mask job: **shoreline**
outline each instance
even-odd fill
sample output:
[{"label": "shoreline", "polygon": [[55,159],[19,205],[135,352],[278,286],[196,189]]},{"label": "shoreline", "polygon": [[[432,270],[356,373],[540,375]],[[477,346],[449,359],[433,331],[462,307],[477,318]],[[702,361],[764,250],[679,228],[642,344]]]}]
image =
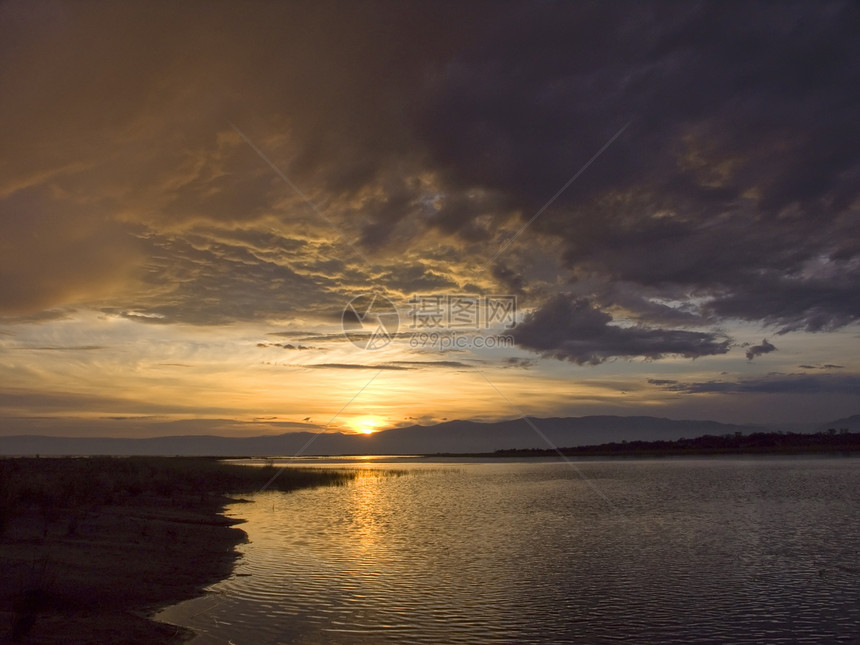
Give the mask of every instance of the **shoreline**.
[{"label": "shoreline", "polygon": [[[189,490],[178,471],[197,461],[171,458],[137,460],[131,459],[52,459],[0,460],[0,468],[16,467],[15,475],[56,486],[58,495],[53,504],[37,499],[26,488],[13,512],[0,513],[0,643],[185,643],[195,635],[189,629],[155,621],[152,617],[163,608],[201,595],[207,587],[230,576],[239,555],[235,547],[247,539],[245,532],[235,526],[244,522],[222,516],[226,505],[243,501],[232,496],[255,491],[271,474],[258,468],[216,465],[211,459],[206,467],[213,471],[243,469],[252,472],[254,486],[241,486],[232,481],[221,482],[220,490]],[[104,469],[160,463],[173,459],[174,471],[147,473],[154,489],[129,492],[114,486],[108,503],[75,503],[69,479],[55,478],[56,472],[43,473],[46,467],[62,471],[86,469],[85,491],[103,493],[106,479],[117,474]],[[337,482],[291,473],[283,478],[283,490]],[[94,476],[91,462],[99,462]],[[0,505],[4,492],[0,485]]]},{"label": "shoreline", "polygon": [[515,449],[486,453],[429,453],[421,456],[427,458],[465,458],[501,460],[524,459],[545,459],[562,460],[569,457],[580,459],[607,458],[622,460],[697,457],[807,457],[850,458],[860,457],[860,446],[846,449],[832,450],[682,450],[664,451],[660,450],[648,451],[639,450],[621,451],[604,450],[574,451],[560,448],[561,456],[558,451],[550,449]]},{"label": "shoreline", "polygon": [[502,459],[517,458],[578,457],[649,458],[698,456],[855,456],[860,454],[860,433],[832,429],[828,431],[810,434],[782,433],[778,432],[728,435],[717,436],[705,435],[692,439],[645,441],[639,440],[549,449],[504,449],[489,453],[439,453],[424,456],[443,457],[465,457]]},{"label": "shoreline", "polygon": [[[194,634],[186,629],[152,620],[157,610],[203,594],[205,588],[231,575],[238,554],[234,548],[248,537],[233,525],[240,523],[220,515],[226,504],[238,500],[214,499],[196,500],[194,509],[153,504],[107,507],[83,517],[57,516],[44,536],[43,521],[33,512],[15,519],[0,545],[0,579],[12,582],[12,590],[1,584],[0,613],[3,627],[0,642],[49,643],[94,642],[187,642]],[[74,535],[69,535],[68,522],[77,522]]]}]

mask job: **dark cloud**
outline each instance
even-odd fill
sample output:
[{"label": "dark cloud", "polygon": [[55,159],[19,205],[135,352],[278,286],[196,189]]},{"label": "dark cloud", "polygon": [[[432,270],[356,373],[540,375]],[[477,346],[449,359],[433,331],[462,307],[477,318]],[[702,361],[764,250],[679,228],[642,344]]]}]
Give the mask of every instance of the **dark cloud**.
[{"label": "dark cloud", "polygon": [[771,374],[761,378],[736,381],[725,381],[717,380],[687,383],[678,382],[662,384],[654,383],[670,391],[694,394],[711,393],[747,393],[770,394],[843,394],[860,396],[860,374],[820,375],[790,374]]},{"label": "dark cloud", "polygon": [[[329,2],[257,3],[245,8],[226,2],[170,8],[132,1],[120,7],[99,3],[72,6],[5,3],[0,8],[0,80],[3,87],[0,180],[0,314],[22,315],[72,303],[160,313],[168,320],[204,324],[291,314],[337,288],[345,268],[343,243],[296,246],[283,229],[300,229],[306,239],[334,238],[335,232],[230,129],[230,121],[239,124],[329,216],[347,240],[372,242],[369,230],[410,215],[410,205],[423,195],[410,176],[424,171],[400,172],[414,148],[404,123],[405,87],[421,80],[424,61],[449,58],[469,31],[479,10],[451,7],[443,13],[426,6],[381,2],[353,8]],[[352,281],[368,281],[360,272]]]},{"label": "dark cloud", "polygon": [[406,370],[411,368],[405,366],[389,364],[379,364],[375,365],[357,364],[335,363],[325,363],[321,364],[304,365],[303,367],[314,369],[335,369],[358,370]]},{"label": "dark cloud", "polygon": [[514,368],[529,369],[534,366],[536,361],[532,359],[520,357],[508,357],[503,361],[502,366],[506,368]]},{"label": "dark cloud", "polygon": [[614,309],[643,323],[661,326],[704,326],[709,322],[692,303],[687,302],[687,295],[675,289],[667,288],[650,288],[621,281],[607,285],[601,284],[592,286],[590,291],[603,306]]},{"label": "dark cloud", "polygon": [[816,267],[798,266],[794,275],[782,275],[778,270],[764,271],[743,288],[717,297],[705,308],[715,316],[759,321],[778,326],[777,333],[784,334],[793,331],[803,330],[812,332],[829,331],[842,327],[860,318],[860,300],[856,296],[856,285],[860,276],[860,262],[846,261],[826,261],[825,275],[806,277],[802,275]]},{"label": "dark cloud", "polygon": [[259,348],[263,348],[274,347],[287,350],[294,350],[298,351],[313,350],[320,349],[312,346],[307,346],[299,344],[295,345],[291,343],[262,343],[262,342],[255,345]]},{"label": "dark cloud", "polygon": [[798,366],[803,369],[816,370],[816,369],[821,370],[844,369],[844,366],[840,365],[833,364],[829,364],[813,365],[805,364]]},{"label": "dark cloud", "polygon": [[399,266],[387,272],[380,277],[381,281],[389,287],[398,291],[407,296],[415,294],[435,294],[456,291],[458,287],[457,283],[441,272],[434,271],[421,262],[415,264]]},{"label": "dark cloud", "polygon": [[678,381],[673,379],[652,379],[648,378],[647,382],[653,385],[661,386],[665,386],[674,385],[678,383]]},{"label": "dark cloud", "polygon": [[[263,248],[219,239],[211,233],[209,237],[193,232],[181,235],[149,234],[147,242],[154,249],[130,293],[112,300],[127,303],[125,307],[101,307],[102,312],[152,324],[170,324],[180,322],[204,325],[223,324],[239,320],[269,320],[293,317],[324,318],[333,310],[343,307],[344,276],[336,272],[325,274],[319,270],[318,249],[283,236],[268,235],[271,247]],[[330,267],[339,266],[340,262],[322,261]]]},{"label": "dark cloud", "polygon": [[[860,277],[856,204],[860,174],[860,142],[854,122],[859,103],[851,88],[860,84],[860,44],[850,35],[860,27],[860,12],[854,3],[782,4],[777,16],[771,4],[657,3],[530,5],[513,12],[502,12],[471,48],[432,76],[420,121],[427,143],[451,188],[467,191],[479,187],[527,219],[628,119],[633,125],[518,241],[542,235],[564,242],[564,259],[574,281],[591,280],[586,296],[625,307],[642,321],[660,322],[661,314],[689,320],[737,318],[777,325],[783,330],[831,330],[859,319],[858,299],[850,294]],[[680,293],[690,308],[658,308],[653,300],[612,297],[618,282],[668,298]],[[473,219],[459,213],[438,223],[446,232],[469,225]]]},{"label": "dark cloud", "polygon": [[611,315],[594,307],[590,301],[559,295],[531,314],[513,332],[516,343],[522,347],[533,350],[543,355],[571,361],[575,363],[596,365],[612,358],[644,358],[657,359],[667,355],[679,355],[690,358],[727,353],[731,342],[719,334],[670,329],[655,329],[642,326],[622,327],[611,324],[613,319]]},{"label": "dark cloud", "polygon": [[455,368],[459,369],[466,368],[470,368],[470,365],[457,361],[393,361],[392,364],[399,366],[404,366],[408,368],[419,368],[426,367],[431,368],[435,367],[446,368]]},{"label": "dark cloud", "polygon": [[397,371],[427,368],[440,368],[467,369],[471,367],[468,364],[456,361],[447,361],[443,360],[435,361],[402,360],[400,361],[392,361],[388,363],[376,364],[354,364],[330,363],[307,365],[302,367],[318,369],[362,369],[393,370]]},{"label": "dark cloud", "polygon": [[[522,296],[549,312],[559,286],[599,307],[598,314],[578,311],[588,339],[521,337],[542,353],[591,364],[616,356],[707,355],[726,351],[720,335],[679,329],[740,319],[775,326],[778,332],[834,330],[860,319],[856,285],[860,280],[860,132],[856,127],[860,78],[860,10],[853,2],[647,3],[296,3],[152,5],[148,2],[0,5],[0,123],[0,227],[0,316],[28,316],[77,305],[151,323],[223,324],[241,320],[315,319],[343,309],[345,295],[367,285],[398,294],[454,290],[465,281],[455,268],[469,262],[480,267],[626,123],[632,125],[501,255],[488,273],[466,279]],[[235,123],[316,206],[323,219],[232,130]],[[555,274],[538,276],[520,246],[552,257]]]},{"label": "dark cloud", "polygon": [[765,339],[763,339],[762,344],[751,346],[747,349],[746,354],[747,359],[751,361],[756,357],[775,351],[777,348]]},{"label": "dark cloud", "polygon": [[515,270],[500,262],[490,266],[492,275],[504,288],[510,294],[519,296],[524,294],[526,290],[526,285],[523,273]]}]

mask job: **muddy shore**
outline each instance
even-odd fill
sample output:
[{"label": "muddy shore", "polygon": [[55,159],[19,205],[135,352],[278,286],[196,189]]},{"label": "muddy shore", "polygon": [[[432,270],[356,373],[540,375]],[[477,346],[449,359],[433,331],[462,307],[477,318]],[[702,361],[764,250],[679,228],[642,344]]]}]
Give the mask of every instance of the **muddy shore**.
[{"label": "muddy shore", "polygon": [[[220,464],[211,461],[202,466],[209,481],[200,481],[201,460],[118,460],[31,459],[1,461],[0,502],[0,643],[180,643],[193,636],[192,632],[148,619],[159,609],[202,594],[204,588],[230,575],[237,555],[235,548],[247,535],[221,514],[225,504],[235,500],[225,494],[251,492],[271,476],[271,472],[237,466],[253,472],[253,480],[235,480],[232,476],[220,478]],[[339,481],[318,479],[313,473],[297,478],[291,473],[278,480],[284,490]]]}]

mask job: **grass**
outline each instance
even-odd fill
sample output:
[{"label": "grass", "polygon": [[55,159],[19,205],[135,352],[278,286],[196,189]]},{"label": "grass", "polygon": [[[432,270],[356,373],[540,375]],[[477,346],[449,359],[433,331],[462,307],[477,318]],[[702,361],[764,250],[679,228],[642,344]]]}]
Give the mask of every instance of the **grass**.
[{"label": "grass", "polygon": [[[38,508],[48,523],[55,521],[58,510],[89,509],[105,505],[120,506],[150,503],[157,499],[178,504],[193,504],[196,497],[250,493],[258,490],[271,481],[270,489],[285,491],[320,485],[343,485],[354,476],[348,472],[313,469],[285,468],[279,473],[275,466],[251,467],[206,458],[161,457],[17,458],[0,460],[0,534],[17,511]],[[68,530],[74,532],[73,523]]]}]

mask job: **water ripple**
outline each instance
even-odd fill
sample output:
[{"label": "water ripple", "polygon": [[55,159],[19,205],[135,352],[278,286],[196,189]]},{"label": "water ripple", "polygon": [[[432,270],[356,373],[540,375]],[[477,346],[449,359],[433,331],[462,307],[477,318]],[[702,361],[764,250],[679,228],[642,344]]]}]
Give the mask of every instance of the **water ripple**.
[{"label": "water ripple", "polygon": [[859,461],[813,459],[705,460],[587,463],[580,468],[618,508],[615,512],[563,463],[460,464],[455,471],[438,472],[423,464],[405,465],[408,475],[388,478],[366,471],[347,487],[259,494],[253,504],[236,505],[229,512],[245,518],[250,538],[234,576],[213,588],[219,596],[200,598],[165,610],[158,618],[191,627],[199,634],[194,643],[432,643],[785,642],[860,641],[860,542]]}]

